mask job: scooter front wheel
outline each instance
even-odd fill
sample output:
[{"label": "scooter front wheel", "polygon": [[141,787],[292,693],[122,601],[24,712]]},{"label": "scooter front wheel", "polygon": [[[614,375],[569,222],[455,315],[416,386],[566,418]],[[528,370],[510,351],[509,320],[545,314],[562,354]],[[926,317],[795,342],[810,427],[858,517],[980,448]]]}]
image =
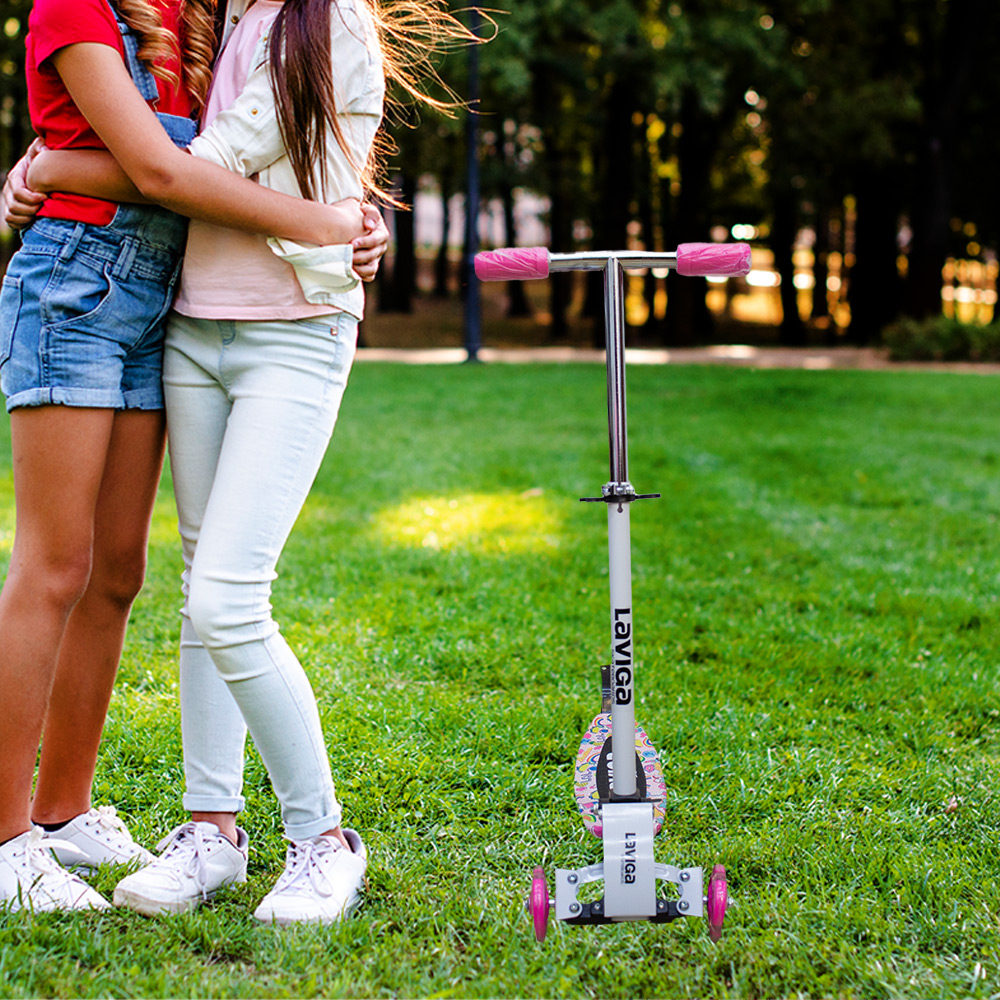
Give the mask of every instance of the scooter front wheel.
[{"label": "scooter front wheel", "polygon": [[715,865],[710,877],[706,902],[706,908],[708,920],[709,934],[712,941],[717,942],[721,937],[728,899],[728,887],[725,867],[721,865]]},{"label": "scooter front wheel", "polygon": [[541,867],[534,868],[527,908],[532,919],[535,934],[537,941],[542,942],[546,935],[551,905],[548,890],[547,882],[544,871]]}]

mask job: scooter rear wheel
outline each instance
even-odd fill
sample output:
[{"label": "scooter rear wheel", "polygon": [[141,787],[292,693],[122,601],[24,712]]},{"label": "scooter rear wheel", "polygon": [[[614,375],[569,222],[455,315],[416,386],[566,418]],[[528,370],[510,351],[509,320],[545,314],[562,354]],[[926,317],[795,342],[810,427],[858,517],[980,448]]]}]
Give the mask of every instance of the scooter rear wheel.
[{"label": "scooter rear wheel", "polygon": [[537,941],[542,942],[546,936],[550,907],[550,901],[546,877],[544,871],[541,867],[536,867],[533,871],[530,894],[528,901],[528,910],[531,916]]},{"label": "scooter rear wheel", "polygon": [[710,940],[717,942],[721,937],[728,899],[728,887],[725,866],[715,864],[709,881],[706,905]]}]

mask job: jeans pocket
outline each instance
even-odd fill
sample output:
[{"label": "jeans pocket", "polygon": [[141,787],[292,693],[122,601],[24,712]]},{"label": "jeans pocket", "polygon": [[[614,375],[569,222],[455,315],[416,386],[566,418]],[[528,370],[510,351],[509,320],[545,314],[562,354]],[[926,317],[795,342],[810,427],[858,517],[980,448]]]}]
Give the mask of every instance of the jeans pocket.
[{"label": "jeans pocket", "polygon": [[[349,313],[340,312],[332,314],[296,320],[295,324],[300,331],[308,331],[309,337],[322,338],[316,342],[329,372],[342,376],[350,370],[355,356],[358,336],[358,320]],[[327,348],[331,340],[333,349],[331,354]]]},{"label": "jeans pocket", "polygon": [[[41,310],[43,325],[52,330],[99,327],[107,313],[120,321],[124,318],[118,316],[112,302],[116,285],[111,276],[111,263],[75,257],[67,261],[57,261],[42,293]],[[112,332],[116,326],[110,323],[107,331]]]},{"label": "jeans pocket", "polygon": [[21,278],[9,275],[4,275],[0,292],[0,369],[4,366],[10,358],[13,347],[14,335],[21,309],[22,296]]}]

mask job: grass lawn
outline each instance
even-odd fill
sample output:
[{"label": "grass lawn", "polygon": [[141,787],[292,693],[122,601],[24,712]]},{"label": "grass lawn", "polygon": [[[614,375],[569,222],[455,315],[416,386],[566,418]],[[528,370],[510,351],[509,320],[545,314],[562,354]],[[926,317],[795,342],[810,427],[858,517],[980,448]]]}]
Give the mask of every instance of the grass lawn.
[{"label": "grass lawn", "polygon": [[[665,495],[632,508],[638,716],[663,754],[669,794],[656,860],[683,865],[727,864],[733,901],[722,941],[713,946],[701,921],[553,929],[539,946],[523,908],[532,865],[575,867],[599,861],[599,842],[585,833],[572,801],[572,762],[581,731],[599,706],[599,665],[606,657],[607,559],[604,509],[577,500],[595,494],[608,476],[603,370],[596,366],[407,366],[359,364],[324,469],[283,560],[274,598],[277,617],[307,667],[319,697],[340,797],[370,849],[369,888],[359,915],[338,927],[275,931],[255,926],[250,911],[280,871],[283,849],[277,807],[258,757],[249,755],[246,825],[252,840],[250,881],[194,915],[149,921],[130,912],[0,919],[0,995],[160,997],[990,997],[1000,992],[1000,780],[995,769],[1000,743],[1000,428],[997,377],[922,373],[637,367],[629,370],[630,474],[637,491]],[[178,821],[181,762],[174,655],[180,570],[168,479],[156,510],[147,587],[136,606],[102,753],[95,802],[115,804],[147,846]],[[8,445],[0,446],[0,546],[8,554],[14,519]],[[103,871],[94,884],[110,895],[115,877]]]}]

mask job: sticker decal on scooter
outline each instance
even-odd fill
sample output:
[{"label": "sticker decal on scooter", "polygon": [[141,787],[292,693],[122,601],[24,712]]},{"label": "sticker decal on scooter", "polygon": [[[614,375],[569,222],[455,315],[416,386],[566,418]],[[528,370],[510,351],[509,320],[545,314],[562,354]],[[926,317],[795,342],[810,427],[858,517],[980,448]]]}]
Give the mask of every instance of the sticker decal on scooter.
[{"label": "sticker decal on scooter", "polygon": [[[604,800],[610,799],[614,780],[614,761],[611,735],[609,735],[602,748],[595,773],[595,777],[599,799]],[[635,753],[636,791],[640,799],[646,797],[646,782],[641,757]]]},{"label": "sticker decal on scooter", "polygon": [[621,882],[624,884],[635,884],[636,860],[636,834],[627,831],[625,835],[626,839],[621,864]]},{"label": "sticker decal on scooter", "polygon": [[615,608],[613,619],[614,669],[614,702],[619,705],[627,705],[631,703],[633,694],[632,651],[632,631],[631,608]]},{"label": "sticker decal on scooter", "polygon": [[[577,756],[575,770],[575,798],[586,828],[598,838],[604,833],[601,821],[601,798],[608,798],[612,786],[614,762],[611,747],[611,718],[609,713],[603,712],[596,716],[583,736]],[[635,762],[638,794],[653,800],[654,822],[654,833],[658,835],[664,819],[666,791],[662,768],[658,755],[649,738],[641,726],[636,726],[636,751]]]}]

